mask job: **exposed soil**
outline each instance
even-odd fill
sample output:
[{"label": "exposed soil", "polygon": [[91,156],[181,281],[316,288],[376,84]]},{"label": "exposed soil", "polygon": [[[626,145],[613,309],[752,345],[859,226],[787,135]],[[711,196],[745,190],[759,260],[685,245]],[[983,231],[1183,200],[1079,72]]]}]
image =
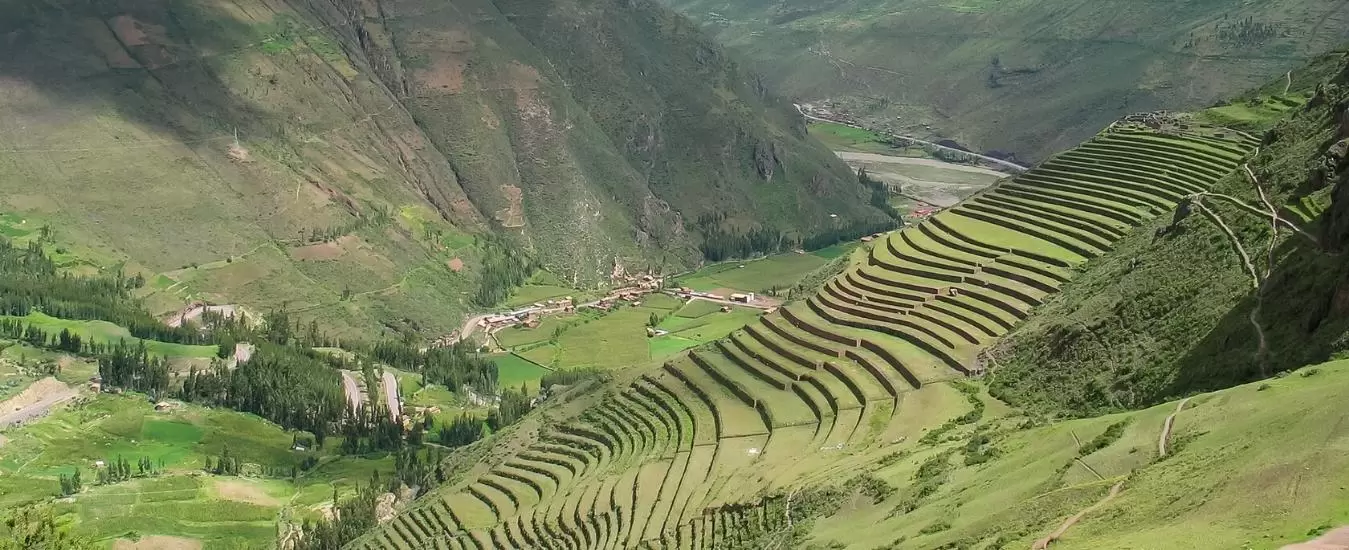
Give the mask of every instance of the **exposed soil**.
[{"label": "exposed soil", "polygon": [[1284,546],[1279,550],[1349,550],[1349,526],[1342,526],[1326,533],[1315,539],[1309,541]]},{"label": "exposed soil", "polygon": [[501,188],[504,195],[508,202],[508,207],[497,212],[495,216],[502,226],[508,228],[521,227],[525,225],[523,209],[523,195],[522,191],[519,187],[512,185],[502,185]]},{"label": "exposed soil", "polygon": [[463,91],[464,81],[464,70],[467,65],[465,60],[457,56],[450,55],[436,59],[435,63],[426,69],[414,71],[414,78],[420,84],[422,88],[428,91],[438,91],[452,93],[457,93]]},{"label": "exposed soil", "polygon": [[464,261],[459,258],[453,258],[447,262],[447,266],[454,272],[459,272],[463,270],[465,266]]},{"label": "exposed soil", "polygon": [[18,395],[0,404],[0,425],[5,427],[22,423],[44,415],[57,405],[76,397],[77,393],[63,383],[52,377],[48,377],[34,383]]},{"label": "exposed soil", "polygon": [[[151,43],[150,37],[142,24],[129,15],[120,15],[109,19],[109,25],[120,41],[128,47],[146,45]],[[162,27],[158,32],[163,33]]]},{"label": "exposed soil", "polygon": [[211,305],[193,304],[183,310],[176,313],[171,316],[164,319],[165,324],[170,327],[179,327],[185,322],[195,321],[201,318],[205,312],[210,312],[219,314],[226,317],[232,317],[237,315],[241,312],[238,307],[234,305]]},{"label": "exposed soil", "polygon": [[983,174],[1001,178],[1010,176],[1008,174],[981,167],[951,163],[933,159],[913,157],[902,157],[869,153],[838,151],[835,154],[845,161],[856,161],[895,164],[907,164],[920,165],[952,170]]},{"label": "exposed soil", "polygon": [[153,535],[151,536],[144,536],[137,540],[117,539],[112,546],[112,550],[198,550],[202,548],[202,544],[199,540],[181,537]]},{"label": "exposed soil", "polygon": [[215,492],[222,499],[265,506],[279,506],[282,502],[263,491],[260,487],[244,481],[232,480],[216,480],[215,485]]},{"label": "exposed soil", "polygon": [[359,408],[365,401],[365,395],[361,392],[354,374],[350,371],[342,370],[341,374],[343,382],[344,392],[348,402],[353,410]]},{"label": "exposed soil", "polygon": [[401,414],[401,404],[398,394],[398,385],[396,377],[390,372],[384,371],[382,378],[382,383],[385,401],[390,413],[391,418],[398,418]]}]

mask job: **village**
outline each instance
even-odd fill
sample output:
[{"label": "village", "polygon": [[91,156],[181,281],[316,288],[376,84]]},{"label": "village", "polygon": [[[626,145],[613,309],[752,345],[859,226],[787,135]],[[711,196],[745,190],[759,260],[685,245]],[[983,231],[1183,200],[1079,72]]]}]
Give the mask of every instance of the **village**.
[{"label": "village", "polygon": [[[606,312],[622,305],[641,306],[644,297],[654,293],[663,293],[686,301],[703,300],[722,304],[721,312],[730,312],[734,306],[749,307],[764,310],[768,313],[775,311],[780,301],[750,292],[730,292],[722,293],[699,291],[689,287],[665,288],[665,276],[649,274],[623,275],[617,281],[621,286],[609,291],[601,298],[579,304],[574,296],[566,296],[540,301],[518,309],[490,314],[478,318],[475,328],[490,336],[502,330],[513,327],[531,329],[539,327],[543,319],[549,316],[575,313],[578,309],[591,308]],[[458,340],[459,334],[440,339],[443,346]],[[647,336],[660,336],[660,331],[649,327]]]}]

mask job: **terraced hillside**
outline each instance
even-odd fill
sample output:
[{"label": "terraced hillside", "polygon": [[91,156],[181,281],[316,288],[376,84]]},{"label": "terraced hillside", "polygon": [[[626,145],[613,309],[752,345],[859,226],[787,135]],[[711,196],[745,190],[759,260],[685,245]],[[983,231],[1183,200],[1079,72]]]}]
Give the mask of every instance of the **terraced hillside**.
[{"label": "terraced hillside", "polygon": [[690,352],[658,368],[634,369],[592,402],[562,403],[536,429],[513,432],[496,449],[510,449],[484,461],[462,480],[426,496],[387,525],[353,544],[362,549],[456,548],[700,548],[757,547],[754,535],[788,528],[794,516],[792,497],[801,489],[843,479],[946,421],[952,403],[983,401],[957,380],[983,371],[982,351],[1072,278],[1076,266],[1104,253],[1128,231],[1232,172],[1257,143],[1251,136],[1201,125],[1173,126],[1164,133],[1122,121],[1084,144],[919,225],[896,232],[858,252],[852,265],[808,299],[786,305],[725,339]]}]

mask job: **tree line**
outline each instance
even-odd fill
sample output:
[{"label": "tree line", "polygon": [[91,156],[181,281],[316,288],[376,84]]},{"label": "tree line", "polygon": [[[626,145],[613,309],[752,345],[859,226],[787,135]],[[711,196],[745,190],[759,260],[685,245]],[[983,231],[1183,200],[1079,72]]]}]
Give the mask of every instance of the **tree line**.
[{"label": "tree line", "polygon": [[302,430],[314,434],[319,445],[332,433],[332,427],[341,421],[346,410],[346,401],[339,372],[324,361],[294,346],[259,341],[250,360],[238,364],[235,369],[228,369],[225,363],[217,361],[209,370],[191,369],[178,394],[183,400],[227,407],[236,410],[253,413],[290,429]]},{"label": "tree line", "polygon": [[471,343],[461,342],[451,346],[423,349],[404,341],[382,340],[369,347],[368,352],[371,358],[399,369],[422,374],[425,382],[442,385],[457,393],[466,387],[479,394],[495,394],[497,387],[498,371],[494,363],[477,352]]},{"label": "tree line", "polygon": [[522,249],[505,236],[492,234],[477,237],[477,243],[482,252],[479,286],[472,299],[474,304],[483,307],[491,307],[506,300],[514,288],[524,283],[538,268],[537,262]]},{"label": "tree line", "polygon": [[210,344],[209,336],[192,327],[169,327],[145,311],[131,293],[146,282],[139,276],[127,277],[121,271],[93,276],[78,276],[62,272],[53,259],[47,255],[40,240],[31,242],[26,247],[18,247],[6,239],[0,239],[0,315],[22,317],[37,312],[64,319],[108,321],[127,328],[135,337],[185,344]]}]

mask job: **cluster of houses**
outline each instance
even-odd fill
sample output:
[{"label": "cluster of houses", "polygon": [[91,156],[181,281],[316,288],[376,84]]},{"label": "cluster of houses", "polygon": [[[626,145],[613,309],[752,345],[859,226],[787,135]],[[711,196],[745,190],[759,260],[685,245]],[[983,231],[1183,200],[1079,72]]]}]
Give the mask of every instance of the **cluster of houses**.
[{"label": "cluster of houses", "polygon": [[517,310],[495,314],[484,318],[479,322],[479,326],[490,333],[505,328],[513,326],[524,326],[530,328],[536,328],[540,323],[543,315],[557,313],[568,313],[574,311],[575,307],[574,298],[570,296],[538,302],[531,305]]},{"label": "cluster of houses", "polygon": [[681,287],[675,291],[675,295],[683,299],[702,298],[717,301],[727,301],[738,302],[747,304],[752,303],[755,299],[755,293],[733,293],[728,296],[707,292],[696,291],[688,287]]}]

